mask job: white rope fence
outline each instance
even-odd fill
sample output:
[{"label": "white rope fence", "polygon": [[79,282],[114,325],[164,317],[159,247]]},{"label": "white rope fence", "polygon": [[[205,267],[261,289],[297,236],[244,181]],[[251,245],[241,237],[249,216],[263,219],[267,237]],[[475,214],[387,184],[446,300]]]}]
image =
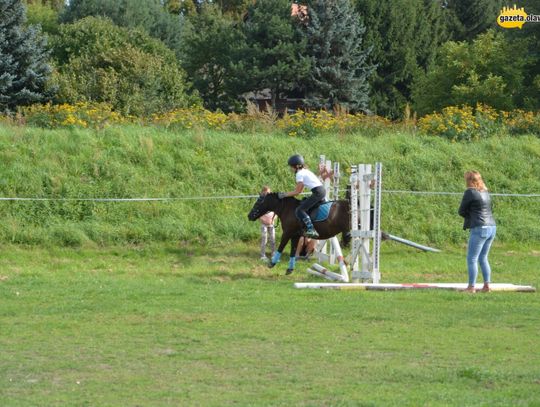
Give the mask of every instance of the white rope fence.
[{"label": "white rope fence", "polygon": [[[424,195],[437,195],[441,196],[448,195],[453,195],[462,196],[464,192],[457,192],[435,191],[418,191],[396,190],[383,190],[382,193],[401,194]],[[522,197],[535,198],[540,197],[540,194],[530,193],[525,194],[515,193],[491,193],[490,191],[490,196],[511,197]]]},{"label": "white rope fence", "polygon": [[[216,200],[241,199],[249,199],[258,198],[260,195],[221,195],[219,196],[198,196],[176,197],[149,197],[127,198],[63,198],[41,197],[0,197],[0,201],[42,201],[65,202],[83,201],[94,202],[156,202],[179,201],[193,201]],[[430,191],[418,191],[396,190],[382,190],[383,193],[392,194],[426,195],[439,196],[461,196],[464,192]],[[534,193],[490,193],[491,196],[525,198],[540,198],[540,194]],[[304,193],[305,196],[310,193]]]}]

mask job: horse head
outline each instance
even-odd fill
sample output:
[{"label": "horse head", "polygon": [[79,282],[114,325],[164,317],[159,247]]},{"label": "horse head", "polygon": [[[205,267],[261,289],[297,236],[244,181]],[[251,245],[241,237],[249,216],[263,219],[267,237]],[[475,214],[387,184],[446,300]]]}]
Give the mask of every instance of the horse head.
[{"label": "horse head", "polygon": [[268,212],[278,210],[280,201],[276,193],[269,193],[264,195],[260,195],[248,215],[248,219],[251,221],[254,221]]}]

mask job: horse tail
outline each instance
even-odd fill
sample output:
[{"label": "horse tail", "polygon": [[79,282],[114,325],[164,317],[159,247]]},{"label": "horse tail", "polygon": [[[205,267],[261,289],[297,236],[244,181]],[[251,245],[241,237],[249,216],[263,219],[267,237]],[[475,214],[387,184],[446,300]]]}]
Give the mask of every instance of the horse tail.
[{"label": "horse tail", "polygon": [[342,232],[342,237],[341,241],[342,247],[348,247],[351,241],[351,235],[350,231],[346,231],[348,232]]}]

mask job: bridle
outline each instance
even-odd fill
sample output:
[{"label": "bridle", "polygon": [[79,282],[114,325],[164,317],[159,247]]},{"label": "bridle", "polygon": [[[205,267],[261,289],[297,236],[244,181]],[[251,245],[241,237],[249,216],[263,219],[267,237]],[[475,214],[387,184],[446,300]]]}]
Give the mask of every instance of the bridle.
[{"label": "bridle", "polygon": [[[258,216],[259,217],[264,215],[265,214],[260,214],[260,210],[258,206],[260,206],[264,201],[267,197],[269,195],[260,195],[255,204],[256,208],[254,211],[254,215]],[[274,212],[274,219],[277,214],[279,220],[279,215],[283,212],[284,206],[284,199],[278,199],[280,202],[279,209],[275,210],[269,210],[264,213],[270,212]]]}]

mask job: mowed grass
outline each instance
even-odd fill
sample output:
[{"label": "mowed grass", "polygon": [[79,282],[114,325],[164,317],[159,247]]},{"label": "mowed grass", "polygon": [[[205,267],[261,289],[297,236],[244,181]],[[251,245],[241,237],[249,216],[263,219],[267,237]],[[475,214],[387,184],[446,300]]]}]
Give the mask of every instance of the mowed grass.
[{"label": "mowed grass", "polygon": [[[292,277],[283,276],[286,263],[270,271],[258,261],[256,243],[211,248],[167,245],[97,249],[27,248],[6,245],[0,248],[0,405],[5,406],[56,406],[304,405],[315,406],[344,405],[436,405],[540,406],[540,300],[538,294],[496,293],[471,295],[447,291],[411,292],[350,292],[294,290],[292,281],[306,281],[304,262]],[[448,248],[441,254],[420,253],[393,243],[384,243],[382,260],[383,282],[440,281],[465,282],[464,247]],[[540,285],[539,252],[534,247],[495,246],[492,251],[493,281]]]}]

